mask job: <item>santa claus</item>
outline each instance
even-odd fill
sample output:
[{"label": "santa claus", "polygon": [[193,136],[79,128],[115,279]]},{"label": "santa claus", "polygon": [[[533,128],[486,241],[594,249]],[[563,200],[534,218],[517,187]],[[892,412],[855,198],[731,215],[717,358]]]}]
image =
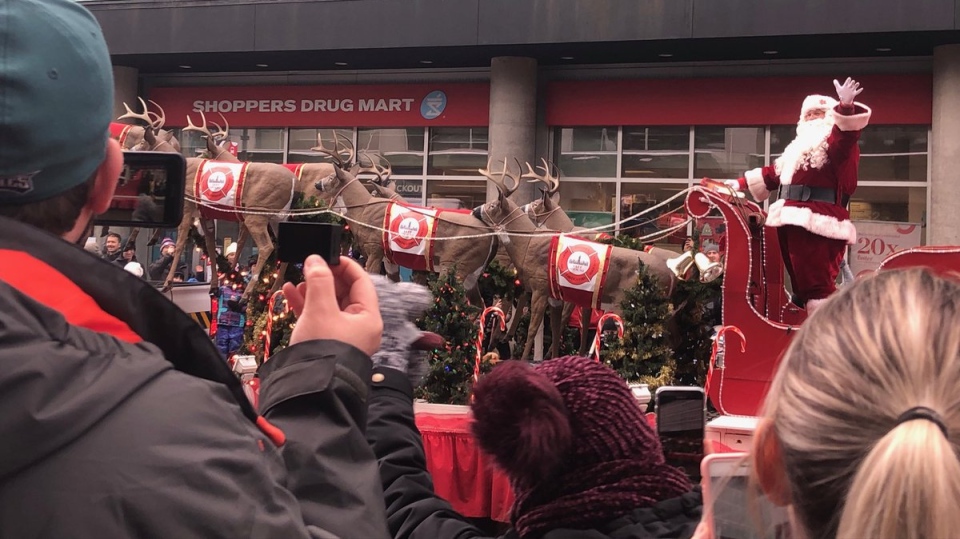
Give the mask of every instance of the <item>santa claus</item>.
[{"label": "santa claus", "polygon": [[861,131],[868,123],[872,111],[867,106],[853,101],[862,91],[858,82],[848,78],[843,84],[833,80],[840,102],[828,96],[810,95],[803,102],[796,137],[772,165],[747,171],[741,179],[727,181],[728,185],[738,190],[748,189],[759,202],[767,199],[773,190],[779,190],[777,200],[770,205],[766,221],[767,226],[776,227],[786,268],[791,280],[794,294],[792,301],[810,313],[836,290],[836,281],[847,244],[856,244],[856,230],[849,218],[847,204],[857,185],[859,154],[858,140]]}]

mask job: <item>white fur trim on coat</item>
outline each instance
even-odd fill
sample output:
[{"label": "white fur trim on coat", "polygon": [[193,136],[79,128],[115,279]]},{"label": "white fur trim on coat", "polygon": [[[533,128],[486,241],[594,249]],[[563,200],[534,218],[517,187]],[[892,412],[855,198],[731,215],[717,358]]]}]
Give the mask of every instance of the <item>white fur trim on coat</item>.
[{"label": "white fur trim on coat", "polygon": [[744,177],[746,180],[749,191],[757,201],[762,201],[767,199],[771,192],[766,188],[763,177],[761,168],[755,168],[745,172]]},{"label": "white fur trim on coat", "polygon": [[854,106],[864,110],[864,112],[857,113],[850,115],[845,115],[832,111],[836,127],[843,131],[857,131],[861,130],[867,126],[872,113],[871,109],[861,103],[854,103]]},{"label": "white fur trim on coat", "polygon": [[856,243],[857,235],[856,229],[852,222],[848,220],[841,221],[832,216],[814,213],[810,208],[795,206],[785,206],[785,199],[779,199],[770,206],[765,223],[767,226],[776,227],[787,225],[798,226],[818,235],[833,239],[844,240],[851,245]]}]

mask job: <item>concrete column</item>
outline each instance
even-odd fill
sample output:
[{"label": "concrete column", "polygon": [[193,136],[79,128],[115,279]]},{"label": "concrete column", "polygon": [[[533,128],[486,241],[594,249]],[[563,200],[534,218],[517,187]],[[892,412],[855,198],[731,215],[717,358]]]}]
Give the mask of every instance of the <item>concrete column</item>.
[{"label": "concrete column", "polygon": [[931,245],[960,245],[960,160],[960,45],[943,45],[935,48],[933,66],[932,134],[930,147],[932,167],[931,180],[931,207],[929,212],[928,235],[927,242]]},{"label": "concrete column", "polygon": [[[537,62],[534,58],[514,57],[499,57],[492,58],[490,88],[489,139],[489,157],[494,166],[502,166],[497,160],[508,159],[511,165],[516,168],[514,158],[519,159],[521,163],[527,162],[534,163],[536,148],[537,80]],[[524,182],[512,198],[521,203],[526,203],[531,199],[535,190],[532,184]],[[487,193],[489,200],[496,196],[496,188],[489,183]]]},{"label": "concrete column", "polygon": [[[127,102],[134,111],[139,111],[139,103],[137,99],[139,89],[138,70],[134,68],[119,66],[114,66],[113,71],[115,86],[114,104],[113,106],[115,119],[124,114],[125,110],[123,104]],[[137,123],[131,120],[124,120],[125,123]]]}]

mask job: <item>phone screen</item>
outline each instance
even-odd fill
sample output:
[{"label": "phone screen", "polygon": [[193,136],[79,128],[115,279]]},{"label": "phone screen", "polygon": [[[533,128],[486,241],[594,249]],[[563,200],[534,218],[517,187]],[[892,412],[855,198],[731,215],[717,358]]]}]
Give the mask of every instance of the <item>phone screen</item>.
[{"label": "phone screen", "polygon": [[700,463],[703,457],[704,432],[705,426],[704,392],[692,390],[675,390],[665,389],[657,392],[657,418],[658,432],[665,457],[669,464],[682,468],[693,480],[700,480]]},{"label": "phone screen", "polygon": [[124,165],[113,197],[107,211],[95,219],[98,225],[141,226],[151,228],[173,227],[179,225],[184,198],[185,166],[184,158],[179,154],[156,152],[131,152],[124,152]]},{"label": "phone screen", "polygon": [[791,539],[790,528],[786,508],[776,506],[760,493],[755,497],[748,494],[748,478],[745,474],[728,477],[711,475],[710,482],[720,490],[716,494],[712,507],[714,535],[715,539]]}]

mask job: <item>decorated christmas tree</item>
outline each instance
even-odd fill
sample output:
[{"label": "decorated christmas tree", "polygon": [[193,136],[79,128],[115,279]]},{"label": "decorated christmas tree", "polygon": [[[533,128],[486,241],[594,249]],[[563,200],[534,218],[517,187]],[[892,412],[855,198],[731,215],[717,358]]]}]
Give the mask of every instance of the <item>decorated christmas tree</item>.
[{"label": "decorated christmas tree", "polygon": [[[433,403],[452,404],[467,404],[472,386],[476,355],[475,341],[479,327],[478,320],[481,309],[469,304],[463,286],[457,281],[455,273],[451,270],[443,277],[435,280],[431,286],[434,297],[434,304],[416,323],[421,330],[434,332],[446,340],[446,347],[432,351],[429,357],[429,370],[422,385],[417,389],[416,397]],[[490,369],[489,363],[483,363],[482,373]]]},{"label": "decorated christmas tree", "polygon": [[610,366],[629,382],[639,382],[649,384],[654,391],[656,387],[673,383],[675,365],[673,359],[673,352],[669,346],[666,334],[666,319],[671,313],[672,307],[659,283],[651,276],[642,264],[637,284],[626,292],[621,305],[625,329],[622,341],[613,339],[603,351],[601,356],[604,362]]},{"label": "decorated christmas tree", "polygon": [[722,277],[710,283],[700,283],[698,278],[678,283],[675,296],[682,299],[676,313],[676,326],[682,331],[681,338],[675,340],[674,356],[676,361],[674,384],[704,386],[712,345],[713,327],[721,324],[721,312],[720,305]]}]

